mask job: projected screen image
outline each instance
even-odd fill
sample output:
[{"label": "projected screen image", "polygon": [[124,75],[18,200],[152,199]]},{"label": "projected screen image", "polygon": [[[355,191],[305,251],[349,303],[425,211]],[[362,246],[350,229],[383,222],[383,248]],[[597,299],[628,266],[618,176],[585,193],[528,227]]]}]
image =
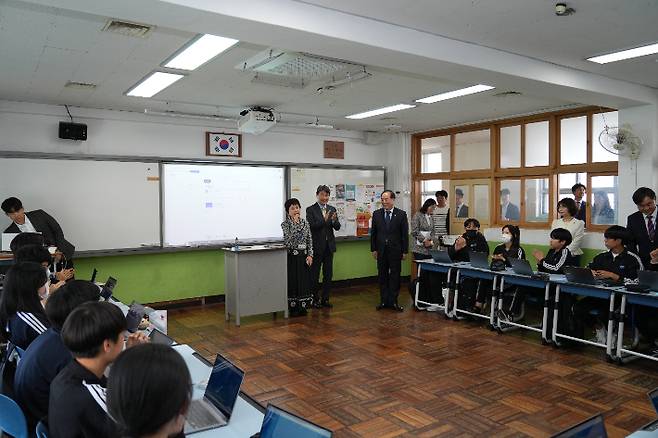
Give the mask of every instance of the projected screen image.
[{"label": "projected screen image", "polygon": [[271,167],[167,163],[163,165],[162,179],[163,209],[163,240],[165,246],[195,246],[235,242],[236,236],[241,242],[275,240],[282,239],[281,223],[284,219],[285,186],[284,181],[284,167]]}]

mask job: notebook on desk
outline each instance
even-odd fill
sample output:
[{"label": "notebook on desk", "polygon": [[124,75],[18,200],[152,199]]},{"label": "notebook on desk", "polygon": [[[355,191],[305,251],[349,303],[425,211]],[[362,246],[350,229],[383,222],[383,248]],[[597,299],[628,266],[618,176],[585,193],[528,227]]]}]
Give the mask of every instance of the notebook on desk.
[{"label": "notebook on desk", "polygon": [[203,398],[191,401],[184,428],[185,435],[221,427],[227,425],[230,419],[240,392],[240,388],[244,378],[244,372],[218,353]]}]

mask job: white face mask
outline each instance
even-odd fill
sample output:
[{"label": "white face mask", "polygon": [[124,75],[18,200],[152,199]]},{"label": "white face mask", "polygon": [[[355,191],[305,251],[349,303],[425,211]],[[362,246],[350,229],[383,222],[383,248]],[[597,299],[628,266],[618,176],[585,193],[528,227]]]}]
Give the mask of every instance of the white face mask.
[{"label": "white face mask", "polygon": [[503,242],[504,243],[508,243],[512,241],[512,236],[508,234],[503,234],[502,233],[501,238]]}]

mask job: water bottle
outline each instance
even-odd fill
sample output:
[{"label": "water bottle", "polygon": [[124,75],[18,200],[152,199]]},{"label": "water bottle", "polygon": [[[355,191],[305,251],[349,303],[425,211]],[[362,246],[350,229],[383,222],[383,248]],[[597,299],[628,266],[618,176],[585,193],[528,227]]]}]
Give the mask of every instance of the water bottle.
[{"label": "water bottle", "polygon": [[234,250],[239,250],[239,244],[238,237],[236,237],[235,240],[234,246]]}]

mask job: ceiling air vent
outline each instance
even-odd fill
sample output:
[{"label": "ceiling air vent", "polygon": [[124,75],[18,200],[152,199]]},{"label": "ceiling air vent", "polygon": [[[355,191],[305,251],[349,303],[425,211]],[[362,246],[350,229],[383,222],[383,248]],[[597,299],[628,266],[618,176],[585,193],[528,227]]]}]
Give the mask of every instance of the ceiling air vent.
[{"label": "ceiling air vent", "polygon": [[144,38],[148,36],[155,26],[119,20],[111,19],[106,24],[102,30],[106,32],[110,32],[130,37],[139,37]]}]

